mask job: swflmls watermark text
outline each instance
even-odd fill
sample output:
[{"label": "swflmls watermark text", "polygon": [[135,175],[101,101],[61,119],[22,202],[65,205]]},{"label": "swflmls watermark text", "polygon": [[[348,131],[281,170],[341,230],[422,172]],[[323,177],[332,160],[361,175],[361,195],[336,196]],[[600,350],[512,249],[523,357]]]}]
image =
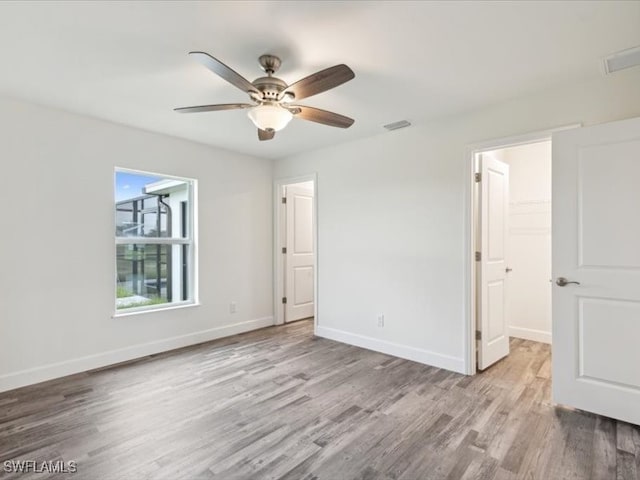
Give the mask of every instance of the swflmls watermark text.
[{"label": "swflmls watermark text", "polygon": [[10,460],[3,463],[3,471],[6,473],[77,473],[77,463],[74,461],[45,461],[23,460]]}]

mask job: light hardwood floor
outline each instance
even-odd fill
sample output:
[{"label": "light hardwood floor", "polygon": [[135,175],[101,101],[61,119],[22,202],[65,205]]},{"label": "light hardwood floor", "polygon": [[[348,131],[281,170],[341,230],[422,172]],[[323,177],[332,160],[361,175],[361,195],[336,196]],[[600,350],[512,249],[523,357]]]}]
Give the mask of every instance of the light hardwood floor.
[{"label": "light hardwood floor", "polygon": [[548,345],[512,339],[510,356],[484,373],[469,377],[312,336],[312,323],[306,321],[269,328],[0,394],[0,478],[48,478],[45,474],[17,474],[2,472],[5,459],[77,461],[76,479],[328,479],[565,479],[636,479],[640,470],[640,428],[588,413],[553,407],[550,403],[550,354]]}]

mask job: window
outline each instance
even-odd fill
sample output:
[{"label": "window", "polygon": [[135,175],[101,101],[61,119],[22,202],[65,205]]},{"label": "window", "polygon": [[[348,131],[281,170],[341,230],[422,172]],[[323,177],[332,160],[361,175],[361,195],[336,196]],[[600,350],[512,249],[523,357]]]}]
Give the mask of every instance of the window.
[{"label": "window", "polygon": [[115,173],[116,261],[116,294],[115,305],[118,312],[156,309],[179,304],[194,303],[194,281],[193,199],[194,180],[117,169]]}]

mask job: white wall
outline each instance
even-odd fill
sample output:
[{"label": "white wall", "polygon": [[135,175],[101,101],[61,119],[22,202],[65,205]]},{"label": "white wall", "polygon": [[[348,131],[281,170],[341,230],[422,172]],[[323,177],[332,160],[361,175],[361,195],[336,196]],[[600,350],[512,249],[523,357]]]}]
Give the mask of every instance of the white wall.
[{"label": "white wall", "polygon": [[[0,140],[2,229],[0,243],[0,391],[21,385],[272,324],[272,161],[227,152],[186,141],[8,99],[0,99]],[[113,171],[116,166],[198,179],[200,306],[114,318],[115,272]],[[229,302],[237,301],[237,313],[229,314]]]},{"label": "white wall", "polygon": [[548,343],[551,343],[551,170],[551,142],[545,141],[501,150],[503,161],[509,165],[510,181],[509,197],[508,264],[513,270],[508,275],[506,305],[510,336]]},{"label": "white wall", "polygon": [[[640,115],[640,72],[636,69],[591,82],[545,92],[468,114],[423,124],[365,139],[283,159],[275,164],[276,178],[317,172],[319,239],[318,249],[319,263],[318,334],[324,336],[459,371],[466,371],[466,290],[465,265],[467,225],[466,173],[467,150],[471,144],[581,122],[588,125]],[[376,327],[379,313],[385,314],[385,328]]]}]

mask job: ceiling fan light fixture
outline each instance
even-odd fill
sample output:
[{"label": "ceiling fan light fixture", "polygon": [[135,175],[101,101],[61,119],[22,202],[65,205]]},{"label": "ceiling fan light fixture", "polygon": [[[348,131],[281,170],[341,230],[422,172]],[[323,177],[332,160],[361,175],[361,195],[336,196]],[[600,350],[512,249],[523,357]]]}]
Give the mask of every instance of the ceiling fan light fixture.
[{"label": "ceiling fan light fixture", "polygon": [[252,108],[247,112],[248,116],[257,128],[266,131],[278,131],[283,129],[290,122],[294,115],[288,110],[277,105],[269,104],[263,104]]}]

